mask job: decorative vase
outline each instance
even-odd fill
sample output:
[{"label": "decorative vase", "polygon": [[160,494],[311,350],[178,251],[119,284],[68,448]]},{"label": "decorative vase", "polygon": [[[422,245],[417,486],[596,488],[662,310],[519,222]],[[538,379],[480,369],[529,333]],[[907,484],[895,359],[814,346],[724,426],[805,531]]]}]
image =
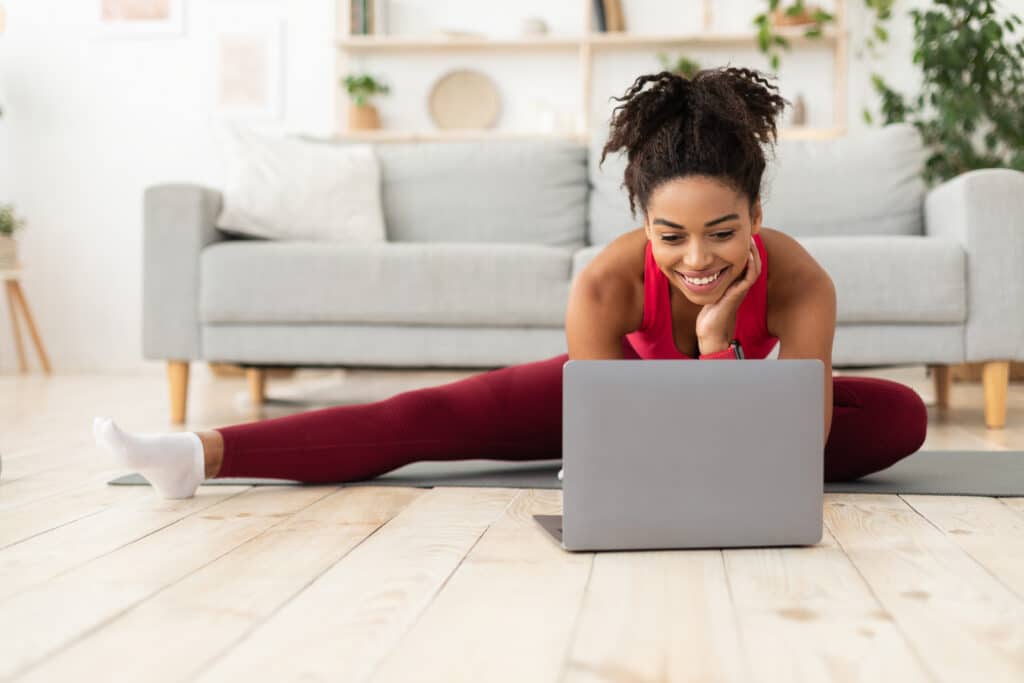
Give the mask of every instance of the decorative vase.
[{"label": "decorative vase", "polygon": [[378,111],[374,105],[357,105],[350,102],[348,116],[349,130],[374,130],[381,128],[379,115]]},{"label": "decorative vase", "polygon": [[806,103],[802,93],[798,93],[796,97],[793,105],[791,123],[792,126],[803,126],[807,124],[807,120]]},{"label": "decorative vase", "polygon": [[17,242],[12,236],[6,235],[0,235],[0,270],[11,269],[17,267]]}]

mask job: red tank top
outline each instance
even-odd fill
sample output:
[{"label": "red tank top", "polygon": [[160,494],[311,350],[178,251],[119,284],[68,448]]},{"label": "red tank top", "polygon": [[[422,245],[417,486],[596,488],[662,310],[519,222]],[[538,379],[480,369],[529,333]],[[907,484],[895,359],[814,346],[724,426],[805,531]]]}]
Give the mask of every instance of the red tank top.
[{"label": "red tank top", "polygon": [[[674,340],[670,292],[671,284],[654,261],[650,240],[645,249],[644,298],[642,327],[623,338],[623,348],[625,359],[693,359],[677,350]],[[753,237],[762,262],[762,271],[743,299],[737,312],[735,336],[739,341],[747,358],[763,359],[771,352],[778,340],[768,332],[766,323],[768,258],[760,234]]]}]

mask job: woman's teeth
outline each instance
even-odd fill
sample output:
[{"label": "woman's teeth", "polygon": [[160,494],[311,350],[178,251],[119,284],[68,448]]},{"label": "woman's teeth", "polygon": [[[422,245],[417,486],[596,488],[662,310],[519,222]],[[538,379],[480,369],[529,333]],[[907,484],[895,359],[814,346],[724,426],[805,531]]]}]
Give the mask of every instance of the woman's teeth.
[{"label": "woman's teeth", "polygon": [[705,285],[710,283],[716,280],[724,271],[724,269],[717,273],[712,276],[706,278],[696,279],[691,278],[681,274],[684,279],[688,282],[692,283],[696,285]]}]

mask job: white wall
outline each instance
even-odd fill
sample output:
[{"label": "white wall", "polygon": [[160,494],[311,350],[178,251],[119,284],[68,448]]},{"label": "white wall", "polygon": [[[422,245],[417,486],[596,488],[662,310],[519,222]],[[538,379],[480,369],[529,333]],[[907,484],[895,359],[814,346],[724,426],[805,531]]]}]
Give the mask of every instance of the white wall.
[{"label": "white wall", "polygon": [[[331,134],[335,118],[333,89],[333,0],[186,0],[185,31],[175,36],[98,39],[94,30],[95,0],[3,0],[8,12],[7,32],[0,36],[0,98],[7,114],[0,122],[0,199],[13,201],[32,224],[20,236],[21,256],[28,270],[22,283],[56,372],[164,373],[164,364],[141,359],[141,312],[142,192],[146,186],[163,181],[193,181],[219,186],[223,169],[214,140],[218,117],[211,111],[210,76],[212,22],[233,12],[278,13],[286,21],[284,111],[277,128],[316,135]],[[576,105],[576,57],[568,53],[561,56],[473,59],[473,65],[492,65],[510,99],[500,125],[510,128],[527,126],[531,103],[540,100],[568,110]],[[896,88],[910,91],[920,81],[910,60],[912,28],[907,9],[929,5],[926,0],[898,0],[891,41],[880,63],[850,57],[847,121],[853,135],[865,128],[859,112],[866,103],[878,108],[867,78],[872,70],[881,71]],[[427,123],[423,94],[440,71],[460,58],[411,56],[380,56],[359,63],[405,87],[381,102],[385,123]],[[561,0],[557,3],[498,0],[486,4],[491,11],[478,17],[466,9],[481,4],[450,0],[444,4],[444,19],[429,20],[434,27],[455,27],[450,17],[462,17],[458,26],[498,35],[531,13],[546,17],[554,30],[577,31],[580,0]],[[778,85],[790,100],[799,89],[808,100],[812,125],[828,125],[831,120],[831,71],[827,49],[785,55]],[[636,74],[659,68],[653,54],[618,52],[598,57],[593,103],[596,123],[608,118],[600,109],[610,94],[620,94]],[[690,20],[675,0],[624,0],[627,21],[635,28],[685,29]],[[715,0],[722,28],[744,28],[760,0]],[[5,301],[0,306],[0,373],[15,372],[17,364]],[[704,66],[726,62],[767,70],[767,60],[753,50],[733,54],[705,53]],[[852,48],[859,46],[870,23],[860,0],[848,0]],[[420,0],[395,0],[395,22],[409,21],[442,3]],[[1004,8],[1024,16],[1024,0],[1005,0]],[[676,16],[678,27],[657,20],[664,15]],[[39,367],[32,346],[28,347],[30,367]]]}]

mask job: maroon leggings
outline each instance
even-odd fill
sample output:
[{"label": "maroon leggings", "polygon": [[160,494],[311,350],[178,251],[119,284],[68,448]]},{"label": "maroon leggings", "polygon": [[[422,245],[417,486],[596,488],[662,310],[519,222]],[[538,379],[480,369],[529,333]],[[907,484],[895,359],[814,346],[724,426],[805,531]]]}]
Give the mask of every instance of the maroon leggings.
[{"label": "maroon leggings", "polygon": [[[556,459],[561,457],[562,368],[569,356],[562,355],[546,360],[500,368],[443,385],[405,392],[381,401],[359,405],[324,408],[283,417],[219,428],[224,440],[223,463],[217,477],[267,477],[314,483],[344,482],[372,478],[414,461],[473,459],[515,460]],[[851,480],[882,469],[919,449],[925,438],[928,417],[924,403],[912,389],[887,379],[839,377],[833,379],[833,422],[824,455],[825,480]]]}]

